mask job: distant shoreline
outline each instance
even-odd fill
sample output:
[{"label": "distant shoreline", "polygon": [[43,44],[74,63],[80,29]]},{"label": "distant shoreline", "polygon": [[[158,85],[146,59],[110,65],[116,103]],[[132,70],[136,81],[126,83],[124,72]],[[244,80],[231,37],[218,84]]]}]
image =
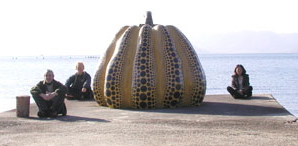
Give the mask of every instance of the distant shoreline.
[{"label": "distant shoreline", "polygon": [[84,58],[96,59],[100,58],[100,55],[71,55],[67,56],[65,55],[61,56],[57,55],[52,55],[54,56],[0,56],[0,59],[10,59],[14,60],[19,59],[34,59],[32,58],[41,59],[51,59],[56,58],[60,59],[58,58],[65,59],[69,59]]},{"label": "distant shoreline", "polygon": [[[24,56],[20,55],[10,56],[12,55],[6,56],[1,56],[0,54],[0,58],[70,58],[68,57],[75,58],[100,58],[101,55],[40,55]],[[264,54],[273,55],[279,55],[277,54],[284,55],[293,55],[298,54],[298,53],[208,53],[204,52],[204,53],[197,52],[198,55],[266,55]]]}]

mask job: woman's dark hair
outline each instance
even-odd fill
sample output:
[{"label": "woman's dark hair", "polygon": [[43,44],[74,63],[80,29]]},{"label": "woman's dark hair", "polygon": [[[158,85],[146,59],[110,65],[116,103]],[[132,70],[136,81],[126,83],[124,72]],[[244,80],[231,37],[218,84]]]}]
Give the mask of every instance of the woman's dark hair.
[{"label": "woman's dark hair", "polygon": [[246,74],[246,71],[244,67],[242,66],[244,65],[238,64],[237,64],[234,70],[234,74],[237,75],[236,70],[238,67],[242,68],[242,75]]}]

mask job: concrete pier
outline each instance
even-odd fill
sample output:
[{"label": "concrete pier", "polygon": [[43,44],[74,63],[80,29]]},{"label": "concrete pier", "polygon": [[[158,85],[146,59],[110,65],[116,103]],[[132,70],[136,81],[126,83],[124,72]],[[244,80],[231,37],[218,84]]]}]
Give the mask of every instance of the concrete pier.
[{"label": "concrete pier", "polygon": [[100,145],[127,146],[156,146],[207,145],[294,145],[298,145],[298,127],[297,118],[290,113],[279,104],[271,95],[263,94],[256,94],[249,100],[244,100],[234,99],[229,95],[207,95],[202,105],[198,107],[189,107],[174,109],[145,110],[141,111],[136,110],[112,109],[105,107],[99,107],[95,101],[66,101],[68,112],[67,116],[54,119],[49,118],[41,119],[37,117],[37,108],[35,104],[31,104],[29,118],[18,118],[15,114],[15,110],[0,113],[0,144],[5,146],[16,145],[30,146],[35,145],[92,145],[96,146]]}]

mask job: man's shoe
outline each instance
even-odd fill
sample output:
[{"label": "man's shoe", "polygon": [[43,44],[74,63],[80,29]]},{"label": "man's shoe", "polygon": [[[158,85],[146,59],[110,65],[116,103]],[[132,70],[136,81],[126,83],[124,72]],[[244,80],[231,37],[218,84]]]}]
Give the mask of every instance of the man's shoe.
[{"label": "man's shoe", "polygon": [[40,110],[37,114],[39,118],[43,118],[48,116],[47,115],[45,112],[41,111]]},{"label": "man's shoe", "polygon": [[65,104],[64,102],[61,113],[63,115],[61,116],[66,116],[67,112],[67,109]]},{"label": "man's shoe", "polygon": [[51,112],[50,115],[51,118],[56,118],[58,116],[57,112]]}]

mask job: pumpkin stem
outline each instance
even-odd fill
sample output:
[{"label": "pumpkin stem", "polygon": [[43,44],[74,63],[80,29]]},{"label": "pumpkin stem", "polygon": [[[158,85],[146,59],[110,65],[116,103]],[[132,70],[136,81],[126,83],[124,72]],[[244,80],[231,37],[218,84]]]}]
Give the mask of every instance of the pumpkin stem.
[{"label": "pumpkin stem", "polygon": [[154,26],[152,16],[151,11],[147,11],[146,16],[146,20],[145,24],[147,24],[153,27]]}]

